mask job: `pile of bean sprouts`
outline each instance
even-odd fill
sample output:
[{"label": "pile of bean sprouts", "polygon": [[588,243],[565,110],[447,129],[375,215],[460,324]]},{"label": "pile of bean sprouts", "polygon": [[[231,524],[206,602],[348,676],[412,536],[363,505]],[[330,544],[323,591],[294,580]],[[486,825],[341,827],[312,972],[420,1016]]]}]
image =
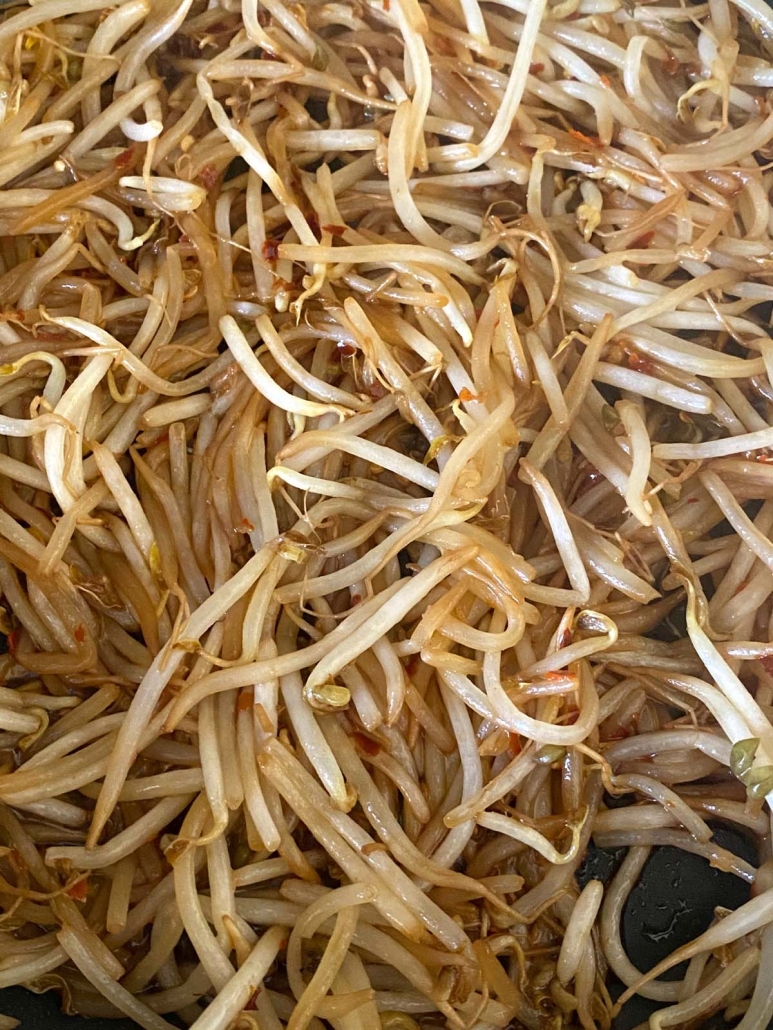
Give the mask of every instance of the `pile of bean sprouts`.
[{"label": "pile of bean sprouts", "polygon": [[[0,622],[0,985],[57,991],[67,1012],[130,1017],[145,1030],[312,1030],[558,1028],[605,1030],[632,993],[660,1002],[652,1030],[700,1022],[713,1012],[760,1030],[773,1018],[773,340],[773,11],[761,0],[31,0],[7,4],[0,20]],[[679,847],[751,884],[751,899],[733,912],[718,907],[709,929],[646,974],[634,967],[622,943],[621,915],[652,848]],[[578,887],[575,875],[590,845],[628,849],[612,881]],[[713,830],[724,822],[754,838],[759,868],[717,844]],[[661,975],[687,959],[681,980]]]}]

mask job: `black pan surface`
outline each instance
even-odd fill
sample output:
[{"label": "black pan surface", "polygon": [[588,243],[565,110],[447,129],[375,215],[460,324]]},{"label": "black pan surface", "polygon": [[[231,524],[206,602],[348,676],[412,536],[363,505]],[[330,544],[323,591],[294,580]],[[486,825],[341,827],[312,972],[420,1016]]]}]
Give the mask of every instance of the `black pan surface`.
[{"label": "black pan surface", "polygon": [[[631,961],[644,972],[677,948],[703,932],[710,924],[716,905],[734,909],[749,899],[749,886],[734,875],[714,869],[703,859],[671,847],[655,849],[625,907],[622,925],[623,940]],[[56,994],[35,995],[20,988],[0,990],[0,1012],[14,1016],[21,1021],[22,1030],[135,1030],[136,1024],[129,1020],[86,1019],[61,1014]],[[609,882],[624,857],[625,849],[606,850],[591,848],[577,876],[580,886],[593,878]],[[752,863],[758,861],[753,843],[734,829],[716,825],[714,838],[717,843]],[[630,1030],[645,1021],[658,1005],[636,997],[626,1005],[614,1025],[614,1030]],[[704,1024],[704,1030],[731,1030],[720,1013]],[[609,986],[614,997],[622,991],[622,985],[613,981]],[[676,978],[683,976],[683,967],[676,967],[666,978]]]},{"label": "black pan surface", "polygon": [[[697,936],[710,926],[715,907],[721,905],[733,910],[749,900],[750,886],[734,875],[711,868],[706,860],[672,847],[661,847],[654,850],[626,904],[622,920],[622,939],[631,962],[642,971],[647,971],[679,947]],[[609,882],[628,851],[624,848],[612,851],[591,848],[577,876],[581,885],[593,878]],[[737,830],[721,826],[714,826],[714,842],[753,864],[758,862],[755,845]],[[613,1030],[630,1030],[646,1020],[660,1005],[638,997],[627,1003],[615,1022]],[[729,1030],[734,1024],[726,1023],[721,1012],[703,1025],[703,1030]],[[664,979],[681,979],[686,966],[680,965],[664,975]],[[618,997],[624,987],[615,978],[608,984],[613,997]]]},{"label": "black pan surface", "polygon": [[[648,970],[677,948],[697,936],[710,925],[716,905],[734,909],[749,899],[749,886],[734,875],[711,868],[705,860],[672,847],[655,849],[628,901],[623,914],[622,934],[627,953],[635,966],[643,971]],[[137,1024],[130,1020],[89,1019],[61,1014],[58,995],[51,992],[38,996],[22,988],[0,989],[0,1013],[20,1019],[22,1030],[137,1030]],[[592,844],[577,877],[580,886],[593,878],[609,881],[622,861],[626,849],[608,850],[594,848]],[[631,1030],[646,1020],[660,1006],[645,999],[634,998],[625,1006],[613,1025],[613,1030]],[[753,843],[739,832],[724,826],[715,826],[714,841],[755,865],[757,857]],[[726,1023],[721,1012],[703,1024],[702,1030],[730,1030],[734,1024]],[[622,992],[622,985],[613,978],[609,988],[614,998]],[[683,977],[684,968],[680,965],[666,975],[666,979]],[[0,0],[1,7],[9,0]]]}]

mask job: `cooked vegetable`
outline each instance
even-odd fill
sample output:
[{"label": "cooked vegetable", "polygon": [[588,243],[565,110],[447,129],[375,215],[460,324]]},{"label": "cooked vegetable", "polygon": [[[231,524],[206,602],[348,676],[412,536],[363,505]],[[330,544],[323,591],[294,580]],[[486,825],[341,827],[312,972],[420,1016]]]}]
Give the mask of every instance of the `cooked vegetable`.
[{"label": "cooked vegetable", "polygon": [[[148,1030],[170,1028],[172,1017],[201,1030],[496,1028],[609,1027],[616,1009],[605,984],[607,967],[633,992],[666,1004],[652,1026],[690,1024],[723,1007],[746,1030],[763,1030],[773,1016],[773,895],[768,868],[773,787],[773,411],[772,10],[761,0],[631,3],[626,0],[341,0],[337,3],[175,0],[41,0],[4,6],[0,29],[0,622],[7,643],[0,694],[0,984],[60,990],[65,1008],[88,1015],[128,1015]],[[686,850],[752,884],[752,898],[645,975],[633,966],[621,939],[621,914],[653,845]],[[574,880],[591,840],[631,849],[610,884]],[[713,819],[741,826],[759,841],[760,870],[713,840]],[[681,982],[658,978],[686,959]]]}]

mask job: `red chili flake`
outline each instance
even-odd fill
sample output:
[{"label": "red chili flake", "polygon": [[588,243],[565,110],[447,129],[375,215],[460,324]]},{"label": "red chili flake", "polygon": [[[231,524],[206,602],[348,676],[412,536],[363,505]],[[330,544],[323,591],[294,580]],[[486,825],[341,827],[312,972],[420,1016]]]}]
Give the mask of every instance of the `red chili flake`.
[{"label": "red chili flake", "polygon": [[130,168],[133,166],[135,159],[135,151],[132,146],[124,151],[115,158],[115,167],[119,170],[125,170]]},{"label": "red chili flake", "polygon": [[240,524],[240,530],[244,532],[249,533],[253,532],[255,528],[252,522],[248,518],[242,517]]},{"label": "red chili flake", "polygon": [[342,237],[345,233],[347,228],[345,225],[327,224],[322,226],[323,231],[330,233],[334,237]]},{"label": "red chili flake", "polygon": [[630,731],[623,727],[618,727],[618,728],[604,737],[605,742],[619,741],[628,738],[630,735]]},{"label": "red chili flake", "polygon": [[239,694],[237,705],[237,710],[240,712],[247,711],[253,707],[253,697],[249,691],[246,691]]},{"label": "red chili flake", "polygon": [[686,503],[691,504],[698,503],[699,499],[698,497],[691,497],[689,498],[688,498]]},{"label": "red chili flake", "polygon": [[572,129],[568,129],[570,137],[586,145],[595,149],[603,148],[604,145],[598,136],[589,136],[578,130]]},{"label": "red chili flake", "polygon": [[759,660],[763,668],[768,675],[773,675],[773,653],[766,655],[762,656]]},{"label": "red chili flake", "polygon": [[766,464],[769,463],[773,463],[773,457],[765,453],[761,453],[757,455],[755,459],[757,462]]},{"label": "red chili flake", "polygon": [[557,643],[559,649],[562,649],[568,646],[571,642],[573,637],[572,630],[568,628],[565,628],[559,637]]},{"label": "red chili flake", "polygon": [[378,400],[383,398],[387,395],[387,391],[384,387],[378,380],[374,380],[367,390],[368,394],[374,399]]},{"label": "red chili flake", "polygon": [[601,75],[599,80],[602,85],[608,89],[611,85],[611,81],[607,75]]},{"label": "red chili flake", "polygon": [[550,671],[543,674],[543,679],[549,681],[553,681],[564,680],[566,675],[565,673],[557,672]]},{"label": "red chili flake", "polygon": [[15,655],[20,639],[20,631],[17,629],[13,629],[7,636],[7,645],[8,651],[11,655]]},{"label": "red chili flake", "polygon": [[406,663],[405,668],[406,674],[410,677],[416,674],[418,670],[420,662],[420,657],[417,653],[409,657]]},{"label": "red chili flake", "polygon": [[280,241],[272,238],[267,238],[263,244],[262,249],[262,253],[265,260],[272,262],[277,260]]},{"label": "red chili flake", "polygon": [[220,176],[220,172],[217,167],[210,163],[203,166],[199,172],[197,177],[203,186],[208,190],[212,190],[219,180]]},{"label": "red chili flake", "polygon": [[42,341],[53,342],[61,342],[70,338],[68,332],[60,330],[55,330],[34,326],[32,333],[34,338]]},{"label": "red chili flake", "polygon": [[630,247],[633,249],[643,249],[649,246],[653,239],[655,234],[654,230],[646,232],[632,242]]},{"label": "red chili flake", "polygon": [[464,387],[459,391],[459,400],[465,403],[473,401],[477,399],[476,395],[471,392],[468,388]]},{"label": "red chili flake", "polygon": [[385,12],[389,12],[390,10],[391,4],[390,0],[382,0],[382,8]]},{"label": "red chili flake", "polygon": [[65,893],[74,900],[82,902],[85,901],[88,895],[88,884],[86,876],[84,878],[77,881],[68,888]]},{"label": "red chili flake", "polygon": [[673,76],[677,74],[681,67],[681,63],[677,57],[672,52],[668,52],[667,56],[661,61],[661,69],[663,73],[669,76]]},{"label": "red chili flake", "polygon": [[179,243],[183,245],[187,245],[192,242],[191,238],[188,234],[184,233],[179,236]]},{"label": "red chili flake", "polygon": [[379,754],[382,749],[379,743],[359,732],[355,732],[352,736],[356,747],[365,754],[372,756]]},{"label": "red chili flake", "polygon": [[530,64],[529,73],[533,75],[537,75],[543,71],[545,67],[544,63],[538,62]]},{"label": "red chili flake", "polygon": [[351,601],[352,605],[358,605],[363,599],[361,594],[357,593],[353,593],[351,596]]},{"label": "red chili flake", "polygon": [[74,637],[77,643],[83,643],[86,638],[86,633],[85,628],[83,624],[79,624],[76,628],[74,632]]},{"label": "red chili flake", "polygon": [[521,752],[522,748],[519,735],[510,731],[509,736],[509,752],[515,757]]},{"label": "red chili flake", "polygon": [[655,370],[655,365],[649,358],[636,352],[630,352],[628,355],[628,366],[633,370],[641,372],[645,374],[653,374]]}]

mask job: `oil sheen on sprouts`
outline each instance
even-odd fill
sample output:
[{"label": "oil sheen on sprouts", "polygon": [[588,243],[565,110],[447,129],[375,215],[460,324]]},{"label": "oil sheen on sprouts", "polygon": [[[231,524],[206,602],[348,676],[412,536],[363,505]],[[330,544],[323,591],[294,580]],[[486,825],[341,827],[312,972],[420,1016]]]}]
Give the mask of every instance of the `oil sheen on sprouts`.
[{"label": "oil sheen on sprouts", "polygon": [[[759,0],[11,0],[0,15],[0,632],[0,985],[57,991],[66,1012],[130,1019],[146,1030],[507,1030],[606,1030],[632,995],[657,1003],[651,1029],[698,1026],[722,1013],[742,1030],[764,1030],[773,1017],[773,346],[770,329],[773,300],[773,9]],[[654,849],[663,845],[737,881],[747,899],[731,912],[720,897],[703,929],[646,972],[633,963],[622,932],[626,906]],[[592,849],[609,849],[621,863],[608,880],[577,874]]]}]

